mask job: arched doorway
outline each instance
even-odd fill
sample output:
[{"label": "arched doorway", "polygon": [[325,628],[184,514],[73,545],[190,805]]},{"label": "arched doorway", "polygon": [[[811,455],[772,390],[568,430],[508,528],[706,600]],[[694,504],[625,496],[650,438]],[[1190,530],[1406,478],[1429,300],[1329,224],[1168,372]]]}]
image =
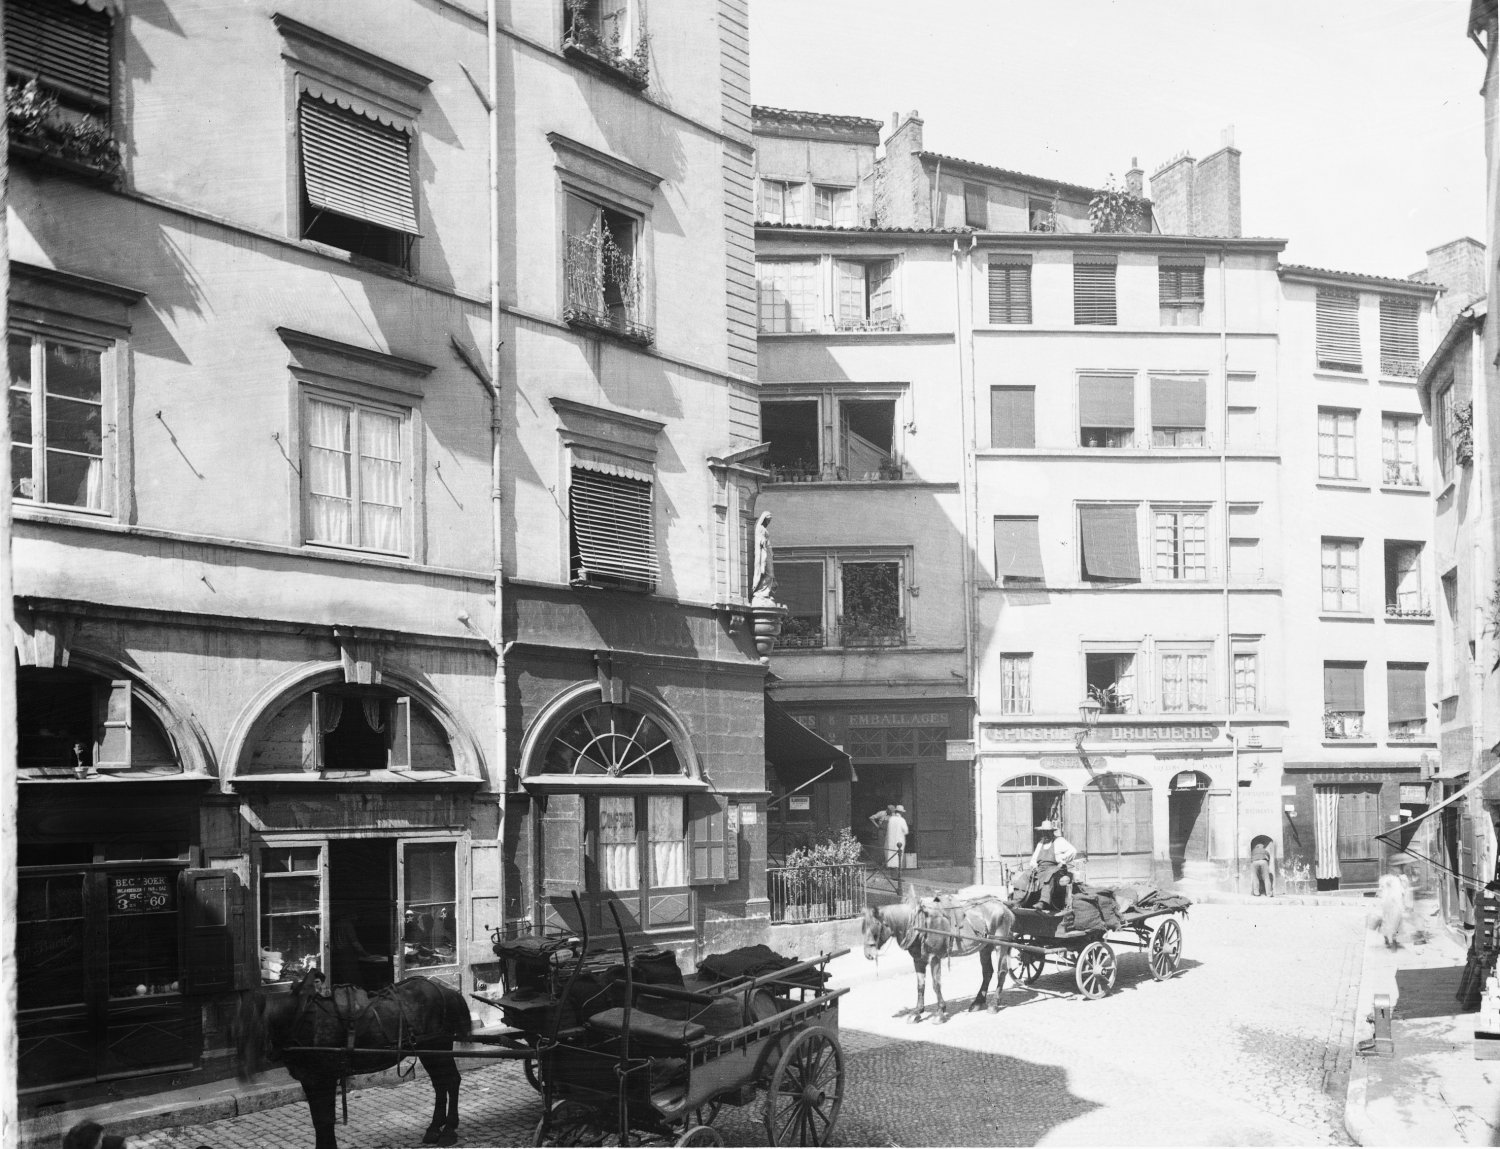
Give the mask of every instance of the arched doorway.
[{"label": "arched doorway", "polygon": [[1144,779],[1125,774],[1107,773],[1097,777],[1085,787],[1083,841],[1073,840],[1087,854],[1089,880],[1149,881],[1152,877],[1153,829],[1152,818],[1152,789]]},{"label": "arched doorway", "polygon": [[1011,870],[1030,859],[1037,839],[1036,826],[1048,818],[1056,823],[1065,820],[1066,790],[1062,783],[1052,777],[1038,774],[1024,774],[1003,782],[997,790],[998,811],[997,828],[998,852],[1007,869]]},{"label": "arched doorway", "polygon": [[1208,791],[1211,781],[1207,775],[1198,770],[1185,770],[1174,775],[1169,786],[1168,804],[1169,822],[1169,855],[1173,880],[1182,879],[1185,863],[1207,861],[1210,857],[1211,820],[1208,807]]}]

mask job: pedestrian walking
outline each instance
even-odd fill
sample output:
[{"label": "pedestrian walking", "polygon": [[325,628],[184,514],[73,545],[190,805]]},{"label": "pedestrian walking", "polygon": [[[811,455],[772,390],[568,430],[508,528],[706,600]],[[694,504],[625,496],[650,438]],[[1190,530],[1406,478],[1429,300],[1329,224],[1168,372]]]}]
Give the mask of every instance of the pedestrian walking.
[{"label": "pedestrian walking", "polygon": [[1252,895],[1274,897],[1274,861],[1270,837],[1259,834],[1251,843]]},{"label": "pedestrian walking", "polygon": [[905,817],[905,807],[899,804],[888,804],[885,809],[871,816],[870,820],[882,833],[885,866],[889,869],[899,869],[905,851],[909,827]]}]

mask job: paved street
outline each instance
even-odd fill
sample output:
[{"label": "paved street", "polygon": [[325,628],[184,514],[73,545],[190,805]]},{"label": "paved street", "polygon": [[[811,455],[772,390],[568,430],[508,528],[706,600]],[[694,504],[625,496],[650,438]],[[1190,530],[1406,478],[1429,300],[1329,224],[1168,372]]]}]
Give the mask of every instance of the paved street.
[{"label": "paved street", "polygon": [[[854,988],[842,1001],[841,1023],[849,1086],[835,1141],[843,1145],[1348,1144],[1342,1128],[1343,1091],[1363,936],[1363,912],[1356,908],[1196,905],[1186,923],[1182,973],[1167,984],[1152,981],[1141,955],[1123,951],[1117,991],[1101,1000],[1064,1000],[1010,991],[1001,1015],[959,1015],[946,1025],[911,1025],[894,1014],[914,1001],[914,983],[906,957],[889,948],[874,969],[856,951],[836,963],[836,977]],[[529,1144],[541,1107],[514,1064],[500,1063],[467,1071],[461,1101],[463,1146]],[[131,1139],[136,1149],[255,1149],[312,1144],[305,1108],[299,1105]],[[422,1082],[350,1095],[350,1123],[337,1131],[345,1149],[416,1145],[425,1123],[432,1095]],[[726,1111],[716,1123],[729,1145],[762,1143],[758,1106]],[[945,997],[968,1000],[978,982],[978,960],[964,958],[945,973]],[[1072,988],[1071,974],[1049,969],[1038,985],[1059,990]]]}]

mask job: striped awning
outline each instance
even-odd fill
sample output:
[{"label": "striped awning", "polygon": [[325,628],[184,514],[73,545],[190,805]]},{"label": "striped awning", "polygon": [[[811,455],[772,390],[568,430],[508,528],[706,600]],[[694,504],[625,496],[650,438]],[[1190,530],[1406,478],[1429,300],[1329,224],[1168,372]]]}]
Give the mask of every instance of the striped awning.
[{"label": "striped awning", "polygon": [[651,464],[623,456],[582,447],[574,446],[571,451],[573,466],[601,474],[615,476],[649,484],[654,481],[654,471]]},{"label": "striped awning", "polygon": [[411,169],[411,138],[405,131],[334,103],[305,94],[299,104],[300,141],[305,194],[312,206],[412,236],[419,235]]}]

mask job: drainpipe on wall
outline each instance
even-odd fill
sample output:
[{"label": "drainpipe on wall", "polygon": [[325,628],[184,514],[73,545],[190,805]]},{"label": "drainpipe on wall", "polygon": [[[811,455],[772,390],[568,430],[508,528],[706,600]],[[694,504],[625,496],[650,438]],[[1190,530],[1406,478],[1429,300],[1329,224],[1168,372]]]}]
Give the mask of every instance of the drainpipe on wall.
[{"label": "drainpipe on wall", "polygon": [[[1487,556],[1485,552],[1488,472],[1488,452],[1479,450],[1475,441],[1488,420],[1486,386],[1485,341],[1479,341],[1478,361],[1471,372],[1470,409],[1472,482],[1471,487],[1472,556],[1471,633],[1474,649],[1470,672],[1472,705],[1471,717],[1470,780],[1483,774],[1487,737],[1485,686],[1486,666],[1494,664],[1488,656],[1486,602],[1495,577],[1487,569]],[[1478,825],[1476,818],[1490,819],[1481,786],[1469,798],[1471,828]],[[1496,859],[1489,858],[1490,874],[1475,873],[1478,888],[1493,879]],[[1478,847],[1480,839],[1476,832],[1474,846]],[[1486,833],[1482,840],[1488,842],[1492,836]],[[1477,847],[1470,858],[1478,859]],[[1495,321],[1486,317],[1486,324]]]},{"label": "drainpipe on wall", "polygon": [[976,751],[970,760],[969,790],[974,803],[974,862],[982,858],[982,803],[978,790],[977,628],[975,543],[977,539],[977,501],[975,463],[977,417],[974,380],[973,355],[972,253],[977,245],[977,236],[971,234],[965,250],[956,238],[952,246],[955,275],[955,339],[959,376],[959,400],[963,446],[961,493],[963,528],[964,689],[971,701],[970,734]]},{"label": "drainpipe on wall", "polygon": [[1223,527],[1221,540],[1222,584],[1222,624],[1225,719],[1225,736],[1233,746],[1234,786],[1232,797],[1234,836],[1232,855],[1234,890],[1239,893],[1241,881],[1239,743],[1231,727],[1234,704],[1234,659],[1231,615],[1228,468],[1229,408],[1228,397],[1227,302],[1226,250],[1221,244],[1218,253],[1218,275],[1220,290],[1220,320],[1221,432],[1219,448],[1220,498]]},{"label": "drainpipe on wall", "polygon": [[493,697],[496,744],[495,768],[498,773],[498,820],[497,837],[501,854],[500,902],[502,921],[508,893],[504,888],[504,852],[508,788],[506,683],[503,609],[504,559],[502,526],[503,490],[501,470],[502,430],[500,375],[501,371],[499,230],[500,178],[499,141],[499,68],[497,0],[487,0],[487,30],[489,117],[488,203],[490,222],[490,307],[489,386],[491,402],[492,542],[494,570],[493,585],[494,602],[493,639],[495,666]]}]

